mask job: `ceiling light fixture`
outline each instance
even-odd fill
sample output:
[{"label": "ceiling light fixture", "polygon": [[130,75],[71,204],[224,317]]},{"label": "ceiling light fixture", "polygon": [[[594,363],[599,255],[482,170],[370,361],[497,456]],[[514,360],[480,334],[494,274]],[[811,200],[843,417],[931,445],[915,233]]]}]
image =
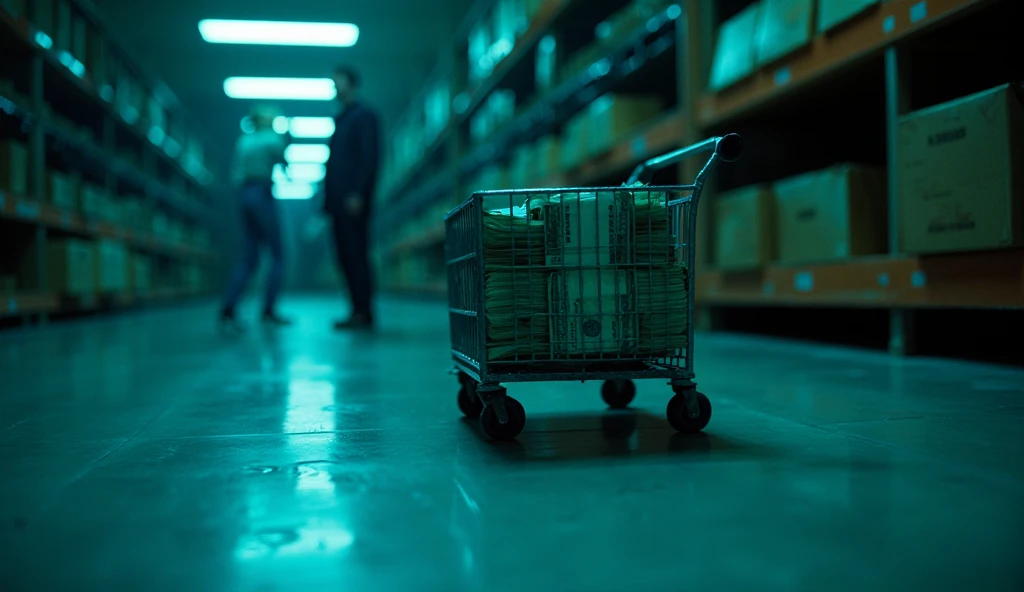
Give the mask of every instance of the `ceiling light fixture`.
[{"label": "ceiling light fixture", "polygon": [[282,200],[306,200],[311,199],[315,196],[316,190],[315,186],[311,183],[275,183],[272,189],[272,193],[275,199]]},{"label": "ceiling light fixture", "polygon": [[355,45],[359,37],[359,29],[356,25],[348,23],[295,22],[279,21],[234,20],[204,19],[199,22],[199,30],[204,40],[211,43],[299,46],[347,47]]},{"label": "ceiling light fixture", "polygon": [[324,164],[302,163],[296,163],[287,165],[287,175],[285,169],[280,164],[274,167],[272,179],[276,184],[286,184],[290,182],[301,183],[317,183],[323,180],[326,174],[326,168]]},{"label": "ceiling light fixture", "polygon": [[308,100],[330,101],[336,97],[336,89],[334,83],[331,79],[314,78],[272,78],[250,77],[229,77],[224,82],[224,91],[228,97],[236,99]]},{"label": "ceiling light fixture", "polygon": [[285,160],[290,164],[297,163],[320,164],[326,163],[330,155],[330,149],[327,145],[321,144],[290,144],[285,151]]},{"label": "ceiling light fixture", "polygon": [[[274,121],[276,130],[279,125],[289,131],[293,138],[314,139],[330,138],[334,133],[335,129],[335,123],[333,118],[329,117],[299,117],[283,118]],[[287,123],[279,123],[279,120],[283,120]]]}]

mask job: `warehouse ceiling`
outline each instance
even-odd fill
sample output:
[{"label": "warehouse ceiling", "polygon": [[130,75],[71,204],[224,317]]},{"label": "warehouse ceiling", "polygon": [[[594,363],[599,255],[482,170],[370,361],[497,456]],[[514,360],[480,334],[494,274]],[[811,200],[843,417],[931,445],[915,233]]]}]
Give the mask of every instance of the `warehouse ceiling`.
[{"label": "warehouse ceiling", "polygon": [[[226,98],[221,84],[228,76],[275,76],[320,77],[328,75],[335,64],[352,64],[364,73],[364,97],[378,108],[386,124],[393,122],[423,85],[437,62],[442,48],[450,47],[452,35],[473,0],[152,0],[142,3],[137,0],[98,0],[98,4],[121,39],[136,52],[138,59],[166,82],[199,123],[206,128],[215,152],[222,163],[239,130],[239,122],[251,103]],[[203,18],[351,22],[360,28],[359,42],[352,48],[282,47],[208,44],[202,40],[196,25]],[[337,107],[331,103],[287,101],[280,103],[286,115],[333,115]]]}]

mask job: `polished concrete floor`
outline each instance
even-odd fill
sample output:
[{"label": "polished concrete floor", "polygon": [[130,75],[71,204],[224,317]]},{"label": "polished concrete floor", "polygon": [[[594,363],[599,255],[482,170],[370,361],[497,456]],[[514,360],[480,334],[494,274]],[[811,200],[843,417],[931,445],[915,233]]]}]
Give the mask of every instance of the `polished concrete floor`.
[{"label": "polished concrete floor", "polygon": [[457,412],[454,378],[447,376],[447,324],[441,304],[385,302],[379,336],[336,335],[326,328],[336,308],[329,300],[292,299],[286,308],[301,321],[289,330],[225,339],[211,330],[211,306],[142,312],[0,334],[0,591],[132,590],[205,591],[341,590],[358,591],[653,591],[1024,590],[1024,371],[950,361],[893,359],[881,354],[726,335],[698,337],[698,380],[716,406],[706,436],[676,436],[662,418],[669,393],[665,384],[643,382],[633,411],[605,413],[595,383],[511,385],[509,393],[525,403],[529,424],[517,443],[491,444]]}]

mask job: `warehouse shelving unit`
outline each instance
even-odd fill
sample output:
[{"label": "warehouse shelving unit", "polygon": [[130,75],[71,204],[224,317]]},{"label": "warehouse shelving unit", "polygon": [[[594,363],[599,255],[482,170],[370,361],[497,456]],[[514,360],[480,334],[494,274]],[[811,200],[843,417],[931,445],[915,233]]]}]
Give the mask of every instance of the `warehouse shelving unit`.
[{"label": "warehouse shelving unit", "polygon": [[[50,0],[48,4],[0,3],[0,49],[7,63],[0,70],[0,141],[19,140],[27,149],[25,187],[14,191],[0,183],[0,233],[5,234],[1,275],[19,276],[16,291],[0,294],[0,319],[46,320],[52,315],[98,311],[145,303],[174,301],[207,293],[209,270],[216,258],[210,247],[209,234],[213,175],[202,161],[196,123],[190,119],[171,92],[131,56],[90,0]],[[125,275],[133,279],[115,288],[68,294],[50,286],[48,244],[62,238],[81,239],[92,245],[100,239],[124,251]],[[101,190],[108,200],[105,215],[86,209],[76,187],[72,203],[51,200],[49,170],[70,174]],[[175,225],[176,232],[160,232],[152,218],[157,215]],[[136,94],[135,107],[126,109],[122,94],[127,83]],[[129,218],[123,206],[130,201],[145,212],[140,219]],[[145,282],[135,264],[136,258],[145,259]],[[34,270],[28,283],[20,277],[25,269]],[[46,30],[39,23],[50,20]]]},{"label": "warehouse shelving unit", "polygon": [[[654,75],[674,79],[661,90],[672,98],[662,117],[632,132],[608,149],[576,165],[530,181],[533,186],[585,185],[618,180],[616,175],[647,156],[712,135],[737,131],[748,138],[748,152],[741,162],[718,174],[708,195],[756,183],[766,183],[853,159],[888,169],[888,252],[808,265],[774,263],[744,271],[719,270],[709,254],[713,231],[706,202],[700,213],[696,295],[701,325],[715,329],[716,319],[734,309],[812,307],[821,311],[854,309],[889,311],[889,350],[900,355],[915,352],[916,311],[939,309],[1024,309],[1024,250],[914,255],[900,252],[895,138],[898,118],[906,113],[1014,80],[961,75],[949,97],[930,90],[912,98],[921,71],[928,73],[929,61],[913,54],[949,43],[945,39],[980,19],[999,20],[1019,12],[1011,0],[891,0],[874,5],[826,34],[814,34],[807,45],[759,68],[721,92],[707,90],[717,27],[724,21],[716,9],[729,3],[735,12],[752,1],[682,0],[650,9],[651,19],[592,57],[589,67],[543,93],[530,82],[537,45],[548,35],[560,36],[580,10],[590,11],[589,22],[603,19],[630,3],[566,0],[547,3],[484,82],[467,84],[465,70],[446,73],[453,86],[466,88],[444,131],[382,197],[389,215],[382,217],[379,234],[385,284],[396,290],[443,294],[443,213],[471,193],[473,172],[488,163],[504,162],[517,147],[553,130],[557,132],[590,100],[604,92],[630,89],[629,67],[650,68],[647,51],[653,46],[664,53],[655,31],[664,26],[674,60],[657,63]],[[476,147],[470,147],[465,129],[489,93],[506,87],[520,91],[514,117]],[[833,135],[827,121],[813,121],[790,133],[786,125],[823,105],[868,112],[876,124],[862,132],[855,122],[839,126]],[[404,263],[426,274],[416,279],[394,277],[394,269]],[[458,45],[452,63],[465,65],[464,46]],[[475,20],[494,1],[484,1],[471,19]],[[682,179],[696,172],[685,166],[676,172]],[[781,136],[788,136],[781,146],[767,146]]]}]

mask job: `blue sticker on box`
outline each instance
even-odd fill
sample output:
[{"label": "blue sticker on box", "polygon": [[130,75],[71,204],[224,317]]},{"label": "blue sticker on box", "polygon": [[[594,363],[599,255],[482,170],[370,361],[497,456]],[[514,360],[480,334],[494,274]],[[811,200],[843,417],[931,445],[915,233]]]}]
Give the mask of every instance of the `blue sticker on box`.
[{"label": "blue sticker on box", "polygon": [[1,190],[0,193],[0,208],[3,208],[5,205],[5,199],[4,194]]},{"label": "blue sticker on box", "polygon": [[774,282],[771,280],[766,280],[763,285],[763,295],[769,297],[774,296]]},{"label": "blue sticker on box", "polygon": [[914,288],[921,288],[925,287],[927,282],[927,278],[925,272],[921,271],[914,271],[911,276],[911,283]]},{"label": "blue sticker on box", "polygon": [[645,137],[639,137],[631,142],[631,150],[634,157],[639,157],[645,155],[647,152],[647,145]]},{"label": "blue sticker on box", "polygon": [[776,86],[781,86],[786,84],[790,82],[792,78],[791,68],[787,66],[776,71],[774,75],[774,81]]},{"label": "blue sticker on box", "polygon": [[922,1],[910,7],[910,19],[911,23],[916,23],[928,17],[927,1]]},{"label": "blue sticker on box", "polygon": [[814,290],[814,279],[813,272],[797,272],[794,277],[794,289],[799,292],[809,292]]},{"label": "blue sticker on box", "polygon": [[892,33],[895,29],[896,23],[896,19],[894,15],[890,15],[883,20],[883,33],[888,34]]},{"label": "blue sticker on box", "polygon": [[879,287],[886,288],[890,285],[890,278],[888,273],[880,273],[877,279]]},{"label": "blue sticker on box", "polygon": [[10,297],[8,301],[8,312],[12,313],[16,313],[18,308],[17,301],[14,297]]}]

